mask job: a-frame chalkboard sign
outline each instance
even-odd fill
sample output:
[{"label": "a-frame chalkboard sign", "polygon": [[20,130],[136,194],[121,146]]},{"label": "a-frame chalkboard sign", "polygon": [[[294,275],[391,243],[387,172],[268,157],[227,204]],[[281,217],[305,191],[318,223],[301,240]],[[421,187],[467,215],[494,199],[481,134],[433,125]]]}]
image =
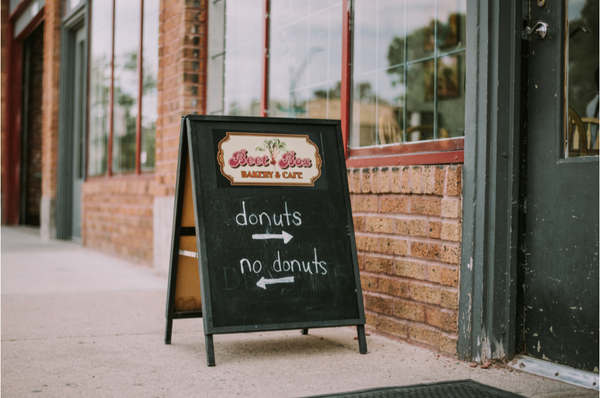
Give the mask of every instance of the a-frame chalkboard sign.
[{"label": "a-frame chalkboard sign", "polygon": [[367,353],[364,328],[365,320],[340,122],[328,120],[206,116],[188,116],[182,118],[166,313],[165,343],[170,345],[173,319],[203,317],[207,360],[209,367],[215,364],[213,334],[299,329],[305,334],[309,328],[357,325],[359,352]]}]

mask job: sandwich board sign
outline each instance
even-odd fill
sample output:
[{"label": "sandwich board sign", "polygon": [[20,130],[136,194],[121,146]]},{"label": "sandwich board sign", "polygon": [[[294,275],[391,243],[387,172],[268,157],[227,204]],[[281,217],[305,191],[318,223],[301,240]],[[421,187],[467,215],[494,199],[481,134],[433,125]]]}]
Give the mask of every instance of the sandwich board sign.
[{"label": "sandwich board sign", "polygon": [[203,317],[207,365],[215,365],[213,338],[214,334],[299,329],[306,335],[309,328],[357,325],[360,353],[366,353],[365,320],[340,122],[331,120],[214,116],[187,116],[182,118],[166,312],[165,344],[170,344],[174,319]]}]

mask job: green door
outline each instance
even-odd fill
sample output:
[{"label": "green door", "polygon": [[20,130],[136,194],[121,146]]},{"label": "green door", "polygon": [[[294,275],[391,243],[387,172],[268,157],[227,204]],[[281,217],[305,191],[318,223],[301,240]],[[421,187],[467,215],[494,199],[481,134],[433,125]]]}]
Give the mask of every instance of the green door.
[{"label": "green door", "polygon": [[85,64],[85,27],[77,30],[73,51],[74,57],[74,83],[72,87],[74,91],[72,97],[74,101],[73,107],[72,122],[73,129],[72,134],[73,161],[72,168],[73,193],[72,204],[72,239],[78,242],[81,238],[81,190],[85,175],[85,164],[84,160],[85,150],[85,128],[84,119],[86,102],[84,97],[85,89],[85,72],[84,68]]},{"label": "green door", "polygon": [[530,356],[581,369],[598,372],[599,294],[598,274],[599,262],[599,211],[598,110],[598,0],[535,0],[530,2],[530,28],[539,21],[547,24],[547,35],[543,38],[538,24],[538,31],[529,35],[527,155],[526,199],[523,204],[526,214],[526,225],[523,245],[525,252],[522,268],[524,272],[524,349]]}]

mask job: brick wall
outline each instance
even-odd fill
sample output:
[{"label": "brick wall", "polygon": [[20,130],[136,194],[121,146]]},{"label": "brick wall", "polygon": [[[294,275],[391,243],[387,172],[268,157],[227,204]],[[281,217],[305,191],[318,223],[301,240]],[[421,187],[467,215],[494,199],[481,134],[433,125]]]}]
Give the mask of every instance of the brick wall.
[{"label": "brick wall", "polygon": [[205,69],[206,29],[207,11],[206,0],[162,0],[159,28],[158,116],[156,138],[156,196],[174,196],[181,119],[182,115],[203,113],[205,100],[204,95]]},{"label": "brick wall", "polygon": [[152,226],[154,177],[118,177],[92,179],[84,184],[82,190],[82,242],[84,246],[104,251],[134,261],[148,264],[152,261],[153,245],[153,231]]},{"label": "brick wall", "polygon": [[42,194],[47,197],[55,199],[57,188],[58,142],[59,88],[60,78],[60,53],[61,39],[60,35],[61,19],[61,0],[46,0],[44,10],[44,59],[43,82],[44,87],[43,94],[42,123],[43,147]]},{"label": "brick wall", "polygon": [[458,293],[462,208],[462,166],[415,166],[350,169],[348,173],[359,262],[368,329],[373,331],[452,354],[456,353],[458,317]]}]

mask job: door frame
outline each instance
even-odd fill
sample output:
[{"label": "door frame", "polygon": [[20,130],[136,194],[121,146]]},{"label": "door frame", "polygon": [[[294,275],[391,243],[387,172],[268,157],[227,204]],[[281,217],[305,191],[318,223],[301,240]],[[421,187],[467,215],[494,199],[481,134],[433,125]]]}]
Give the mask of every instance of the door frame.
[{"label": "door frame", "polygon": [[518,248],[521,218],[522,178],[526,113],[526,99],[522,93],[522,76],[527,66],[522,54],[528,45],[522,36],[528,1],[484,0],[467,0],[467,53],[465,155],[463,171],[463,220],[457,353],[460,358],[469,361],[484,362],[490,359],[505,359],[513,357],[519,348],[517,342],[520,337],[518,309],[519,253]]},{"label": "door frame", "polygon": [[[72,239],[72,214],[73,192],[73,144],[72,131],[74,127],[72,115],[74,107],[74,80],[70,77],[74,76],[76,35],[79,28],[83,27],[87,33],[84,42],[84,53],[85,53],[83,69],[86,75],[84,80],[83,95],[87,103],[89,64],[89,8],[84,0],[81,5],[63,20],[61,31],[61,62],[59,119],[58,178],[58,186],[56,202],[56,235],[58,239],[68,240]],[[87,111],[82,114],[85,133],[82,137],[84,141],[83,148],[87,148]],[[87,158],[87,150],[82,154],[84,165]]]}]

